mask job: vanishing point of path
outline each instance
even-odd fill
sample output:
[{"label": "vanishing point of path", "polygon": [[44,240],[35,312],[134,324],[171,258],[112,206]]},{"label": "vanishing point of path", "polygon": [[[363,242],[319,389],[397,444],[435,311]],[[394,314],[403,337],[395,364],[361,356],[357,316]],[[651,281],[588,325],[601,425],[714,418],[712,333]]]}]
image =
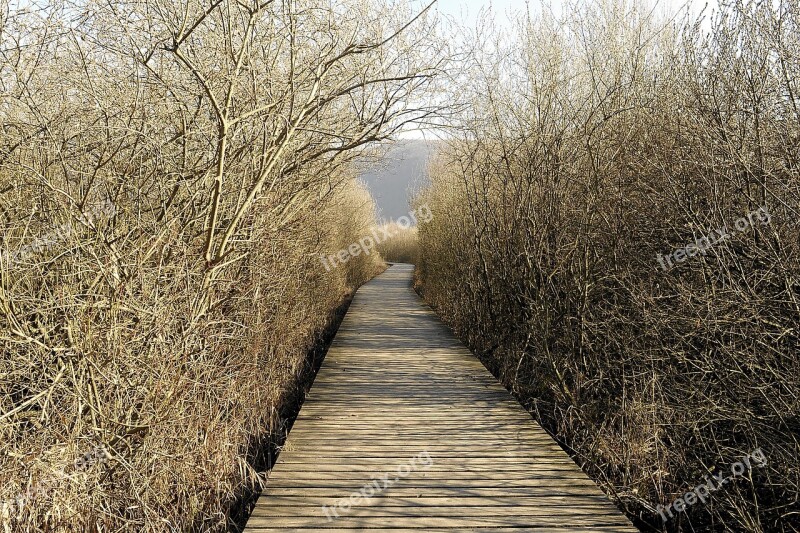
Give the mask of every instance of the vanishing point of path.
[{"label": "vanishing point of path", "polygon": [[410,288],[413,267],[398,264],[360,288],[345,317],[246,527],[246,532],[334,530],[340,532],[379,529],[385,533],[414,529],[426,532],[462,531],[547,532],[636,532],[628,520],[468,350],[452,334]]}]

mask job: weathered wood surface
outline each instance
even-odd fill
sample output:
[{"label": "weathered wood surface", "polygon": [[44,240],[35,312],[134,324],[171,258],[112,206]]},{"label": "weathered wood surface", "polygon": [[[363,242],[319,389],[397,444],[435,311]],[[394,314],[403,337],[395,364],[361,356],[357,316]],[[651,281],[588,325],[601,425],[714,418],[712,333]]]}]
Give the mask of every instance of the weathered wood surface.
[{"label": "weathered wood surface", "polygon": [[[636,532],[634,527],[567,455],[438,319],[410,288],[412,266],[396,265],[358,291],[327,355],[307,399],[248,522],[246,532],[334,530],[340,532],[379,529],[384,533],[415,529],[427,532],[501,530],[505,532]],[[375,492],[370,498],[351,499],[352,494]],[[349,508],[335,505],[351,501]],[[387,475],[391,485],[383,490]]]}]

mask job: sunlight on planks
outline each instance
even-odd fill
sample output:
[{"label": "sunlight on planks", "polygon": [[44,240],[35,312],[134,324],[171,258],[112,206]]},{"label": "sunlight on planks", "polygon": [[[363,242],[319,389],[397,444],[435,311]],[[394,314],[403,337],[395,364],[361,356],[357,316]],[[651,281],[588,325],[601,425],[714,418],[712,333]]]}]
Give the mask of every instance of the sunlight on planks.
[{"label": "sunlight on planks", "polygon": [[410,288],[413,267],[397,264],[359,290],[339,330],[306,401],[249,520],[247,533],[279,531],[361,531],[374,528],[386,533],[415,529],[433,533],[449,531],[560,532],[574,531],[586,533],[636,532],[631,523],[443,324]]}]

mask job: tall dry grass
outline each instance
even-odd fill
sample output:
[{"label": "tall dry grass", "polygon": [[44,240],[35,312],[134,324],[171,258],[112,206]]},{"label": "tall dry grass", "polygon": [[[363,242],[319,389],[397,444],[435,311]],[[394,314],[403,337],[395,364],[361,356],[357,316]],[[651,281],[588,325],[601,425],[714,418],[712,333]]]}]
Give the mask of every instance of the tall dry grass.
[{"label": "tall dry grass", "polygon": [[[567,6],[562,20],[549,15],[524,21],[513,39],[478,31],[474,48],[481,51],[454,82],[453,100],[466,106],[453,125],[457,134],[432,169],[433,183],[422,198],[439,217],[421,228],[418,282],[425,297],[510,388],[645,530],[786,532],[799,530],[800,377],[800,244],[798,240],[800,115],[800,14],[796,2],[725,2],[708,37],[690,20],[665,21],[639,3],[600,1]],[[663,524],[655,506],[668,503],[759,447],[769,462]],[[730,238],[664,272],[656,259],[727,225]],[[735,220],[765,207],[771,218],[734,231]]]}]

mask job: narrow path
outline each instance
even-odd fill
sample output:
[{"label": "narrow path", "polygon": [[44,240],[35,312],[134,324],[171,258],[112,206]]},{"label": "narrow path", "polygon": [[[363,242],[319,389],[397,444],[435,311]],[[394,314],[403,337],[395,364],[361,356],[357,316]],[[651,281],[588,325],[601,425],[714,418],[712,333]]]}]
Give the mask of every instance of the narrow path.
[{"label": "narrow path", "polygon": [[617,532],[637,531],[584,473],[439,320],[410,288],[412,266],[398,264],[359,290],[337,334],[285,446],[248,523],[246,532],[299,531],[358,531],[375,528],[385,532],[415,529],[427,532],[454,531]]}]

